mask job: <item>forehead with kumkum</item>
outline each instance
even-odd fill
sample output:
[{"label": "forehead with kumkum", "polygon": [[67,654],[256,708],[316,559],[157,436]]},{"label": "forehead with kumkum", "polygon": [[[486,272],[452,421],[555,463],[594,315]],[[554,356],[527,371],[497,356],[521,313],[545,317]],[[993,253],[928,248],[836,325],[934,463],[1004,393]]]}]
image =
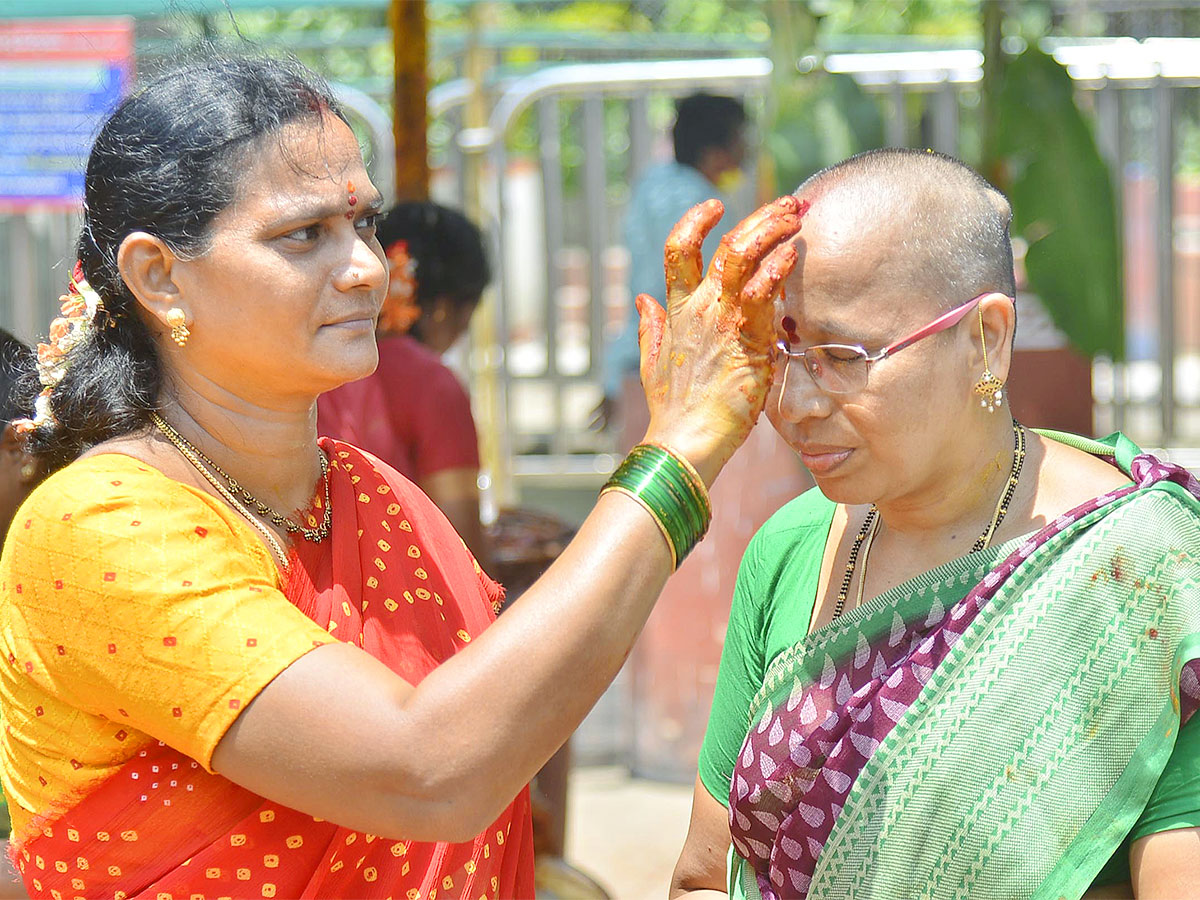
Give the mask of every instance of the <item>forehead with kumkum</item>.
[{"label": "forehead with kumkum", "polygon": [[[351,129],[338,118],[325,114],[290,122],[246,149],[234,205],[257,208],[266,216],[303,216],[346,211],[349,193],[358,193],[357,202],[369,207],[377,206],[382,199],[377,190],[368,182],[360,147]],[[349,184],[355,184],[355,191],[349,191]]]},{"label": "forehead with kumkum", "polygon": [[785,314],[803,326],[800,330],[814,340],[873,333],[859,320],[867,316],[881,325],[901,316],[901,308],[913,304],[915,275],[906,263],[903,245],[908,238],[902,225],[907,211],[872,195],[871,191],[849,190],[831,191],[815,198],[796,242],[798,261],[785,286],[779,305],[781,318]]}]

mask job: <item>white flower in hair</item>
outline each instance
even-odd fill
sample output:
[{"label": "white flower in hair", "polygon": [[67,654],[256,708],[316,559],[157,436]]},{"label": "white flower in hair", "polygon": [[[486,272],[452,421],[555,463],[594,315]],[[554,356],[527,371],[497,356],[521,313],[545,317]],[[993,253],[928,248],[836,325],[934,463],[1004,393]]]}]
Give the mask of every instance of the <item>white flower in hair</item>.
[{"label": "white flower in hair", "polygon": [[51,406],[51,391],[60,383],[68,368],[70,351],[84,341],[92,328],[97,314],[103,310],[103,301],[84,276],[81,263],[77,261],[69,280],[68,292],[60,297],[62,314],[51,322],[47,342],[37,344],[37,370],[44,389],[35,401],[34,418],[13,423],[26,430],[50,424],[54,421]]}]

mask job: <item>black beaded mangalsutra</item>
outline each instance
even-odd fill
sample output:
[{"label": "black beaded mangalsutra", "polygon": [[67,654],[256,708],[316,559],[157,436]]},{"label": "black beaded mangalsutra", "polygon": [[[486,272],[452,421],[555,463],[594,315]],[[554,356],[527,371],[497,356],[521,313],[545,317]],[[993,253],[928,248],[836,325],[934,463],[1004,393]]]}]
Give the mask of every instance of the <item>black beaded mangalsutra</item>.
[{"label": "black beaded mangalsutra", "polygon": [[[1013,421],[1014,439],[1013,460],[1009,478],[997,504],[989,525],[972,546],[972,552],[978,552],[988,545],[1005,517],[1020,478],[1026,453],[1025,433],[1023,426]],[[878,525],[878,508],[872,504],[852,546],[832,618],[836,619],[843,613],[851,581],[865,541],[867,550],[862,553],[862,571],[860,575],[859,601],[861,599],[867,559]]]}]

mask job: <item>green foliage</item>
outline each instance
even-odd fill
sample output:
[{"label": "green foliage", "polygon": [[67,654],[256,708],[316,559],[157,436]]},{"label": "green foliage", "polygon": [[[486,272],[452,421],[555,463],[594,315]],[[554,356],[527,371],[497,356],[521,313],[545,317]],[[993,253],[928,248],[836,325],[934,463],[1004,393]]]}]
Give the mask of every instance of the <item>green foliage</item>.
[{"label": "green foliage", "polygon": [[[1180,151],[1178,160],[1179,174],[1193,178],[1200,177],[1200,97],[1195,96],[1196,92],[1186,92],[1177,106],[1177,126],[1180,142]],[[1176,92],[1178,96],[1184,92]]]},{"label": "green foliage", "polygon": [[[509,31],[537,30],[575,32],[591,35],[629,33],[744,34],[752,40],[765,40],[769,34],[761,2],[750,0],[599,0],[545,0],[541,2],[505,2],[498,0],[494,4],[497,28]],[[469,10],[465,4],[431,1],[428,7],[431,26],[448,30],[465,30],[469,25]]]},{"label": "green foliage", "polygon": [[353,84],[372,79],[391,78],[393,59],[386,32],[386,11],[379,9],[359,9],[336,7],[298,7],[290,9],[235,10],[235,14],[214,14],[196,18],[174,15],[159,21],[156,31],[168,39],[151,42],[153,50],[163,46],[168,56],[181,45],[200,38],[223,40],[245,39],[271,50],[289,52],[331,80]]},{"label": "green foliage", "polygon": [[770,105],[772,115],[767,125],[764,145],[774,169],[776,188],[779,192],[791,191],[812,173],[858,151],[881,145],[884,137],[883,123],[877,104],[863,92],[850,75],[825,73],[808,54],[813,53],[821,20],[810,6],[785,0],[774,0],[769,7],[772,30],[772,58],[773,66]]},{"label": "green foliage", "polygon": [[813,173],[859,151],[880,146],[884,143],[884,127],[878,104],[862,91],[850,75],[814,74],[799,77],[785,97],[780,99],[775,124],[765,139],[766,148],[774,164],[777,188],[780,192],[791,191]]},{"label": "green foliage", "polygon": [[946,37],[977,37],[979,33],[979,0],[848,0],[825,0],[825,2],[811,2],[810,6],[816,13],[823,13],[823,29],[827,34],[848,35],[916,35]]},{"label": "green foliage", "polygon": [[602,0],[576,0],[578,2],[511,5],[499,3],[501,24],[516,28],[535,27],[550,30],[597,32],[612,32],[638,30],[643,24],[630,8],[630,4],[609,2]]},{"label": "green foliage", "polygon": [[1074,102],[1072,82],[1064,68],[1032,45],[1008,65],[998,101],[999,149],[1014,210],[1013,233],[1028,241],[1026,267],[1030,288],[1042,301],[1055,322],[1076,348],[1088,355],[1105,354],[1120,360],[1124,353],[1123,305],[1121,252],[1111,174],[1100,155],[1091,128]]}]

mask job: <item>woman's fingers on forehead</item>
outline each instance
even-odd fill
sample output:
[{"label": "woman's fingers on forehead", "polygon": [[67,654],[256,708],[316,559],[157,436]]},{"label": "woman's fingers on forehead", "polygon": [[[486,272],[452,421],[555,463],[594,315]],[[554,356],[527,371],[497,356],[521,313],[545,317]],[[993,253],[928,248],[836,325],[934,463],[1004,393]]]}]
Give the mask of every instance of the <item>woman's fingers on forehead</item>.
[{"label": "woman's fingers on forehead", "polygon": [[726,238],[734,240],[758,227],[763,221],[773,217],[785,214],[802,215],[807,208],[807,201],[803,202],[791,195],[786,195],[760,207],[743,219],[727,233]]},{"label": "woman's fingers on forehead", "polygon": [[793,213],[772,215],[762,220],[755,228],[737,236],[726,236],[718,253],[722,260],[721,273],[723,290],[727,296],[735,296],[754,273],[760,262],[783,241],[790,245],[790,241],[801,229],[801,217]]},{"label": "woman's fingers on forehead", "polygon": [[774,329],[775,307],[773,301],[787,276],[793,271],[798,259],[798,252],[791,243],[785,243],[775,247],[762,262],[748,280],[740,295],[743,309],[754,307],[756,315],[766,316]]},{"label": "woman's fingers on forehead", "polygon": [[795,247],[788,242],[775,248],[763,261],[742,290],[738,300],[742,317],[742,332],[760,345],[770,345],[777,337],[777,315],[773,300],[778,293],[783,281],[796,265],[798,255]]}]

